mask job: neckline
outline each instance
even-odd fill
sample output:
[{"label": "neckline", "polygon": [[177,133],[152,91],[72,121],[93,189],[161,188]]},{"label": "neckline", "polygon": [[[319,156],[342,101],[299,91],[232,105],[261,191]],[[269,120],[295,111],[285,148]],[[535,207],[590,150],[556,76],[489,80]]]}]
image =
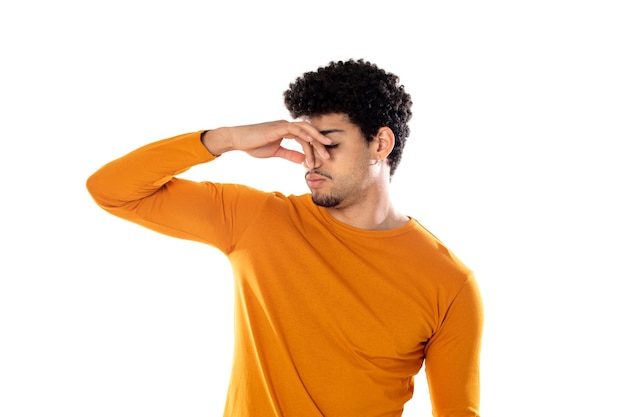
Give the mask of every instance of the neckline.
[{"label": "neckline", "polygon": [[390,229],[375,230],[369,229],[363,229],[351,226],[336,219],[331,215],[328,212],[325,208],[316,205],[310,200],[309,200],[314,209],[319,215],[329,226],[329,227],[335,231],[361,235],[369,237],[381,238],[385,238],[400,235],[414,229],[418,223],[413,217],[407,215],[409,220],[402,225],[398,227]]}]

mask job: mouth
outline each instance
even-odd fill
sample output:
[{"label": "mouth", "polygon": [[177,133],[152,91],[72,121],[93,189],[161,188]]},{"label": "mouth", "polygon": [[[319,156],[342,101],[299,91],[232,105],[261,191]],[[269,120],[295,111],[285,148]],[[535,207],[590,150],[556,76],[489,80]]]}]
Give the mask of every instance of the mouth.
[{"label": "mouth", "polygon": [[332,178],[330,175],[324,173],[318,172],[314,172],[310,171],[305,174],[305,179],[308,185],[311,189],[318,188],[323,185],[323,183]]}]

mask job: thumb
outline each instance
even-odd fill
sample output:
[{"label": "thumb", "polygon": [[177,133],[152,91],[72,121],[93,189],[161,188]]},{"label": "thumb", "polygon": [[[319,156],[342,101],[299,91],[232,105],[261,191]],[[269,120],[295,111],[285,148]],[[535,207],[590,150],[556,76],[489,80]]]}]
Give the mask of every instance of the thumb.
[{"label": "thumb", "polygon": [[285,148],[281,146],[277,150],[275,156],[298,164],[302,164],[305,160],[305,156],[304,153],[294,150]]}]

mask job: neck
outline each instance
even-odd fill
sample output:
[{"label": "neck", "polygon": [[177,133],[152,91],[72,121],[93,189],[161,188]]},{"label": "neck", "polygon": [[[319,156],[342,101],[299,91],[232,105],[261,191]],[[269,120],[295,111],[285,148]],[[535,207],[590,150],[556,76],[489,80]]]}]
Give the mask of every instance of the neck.
[{"label": "neck", "polygon": [[356,228],[367,230],[387,230],[396,228],[401,226],[408,222],[409,218],[397,211],[391,202],[388,187],[382,187],[374,193],[369,193],[357,202],[336,207],[326,208],[327,212],[334,218],[343,223]]}]

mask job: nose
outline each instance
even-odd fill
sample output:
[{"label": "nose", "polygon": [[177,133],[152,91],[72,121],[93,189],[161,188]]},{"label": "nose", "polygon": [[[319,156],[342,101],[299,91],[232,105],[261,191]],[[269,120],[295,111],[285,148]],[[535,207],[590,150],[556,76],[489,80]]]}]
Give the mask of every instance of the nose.
[{"label": "nose", "polygon": [[322,164],[322,159],[316,152],[314,155],[314,158],[312,162],[312,166],[310,168],[314,169],[320,168]]},{"label": "nose", "polygon": [[323,159],[317,151],[313,149],[311,161],[307,160],[306,164],[307,168],[312,169],[320,168],[322,166],[323,160]]}]

